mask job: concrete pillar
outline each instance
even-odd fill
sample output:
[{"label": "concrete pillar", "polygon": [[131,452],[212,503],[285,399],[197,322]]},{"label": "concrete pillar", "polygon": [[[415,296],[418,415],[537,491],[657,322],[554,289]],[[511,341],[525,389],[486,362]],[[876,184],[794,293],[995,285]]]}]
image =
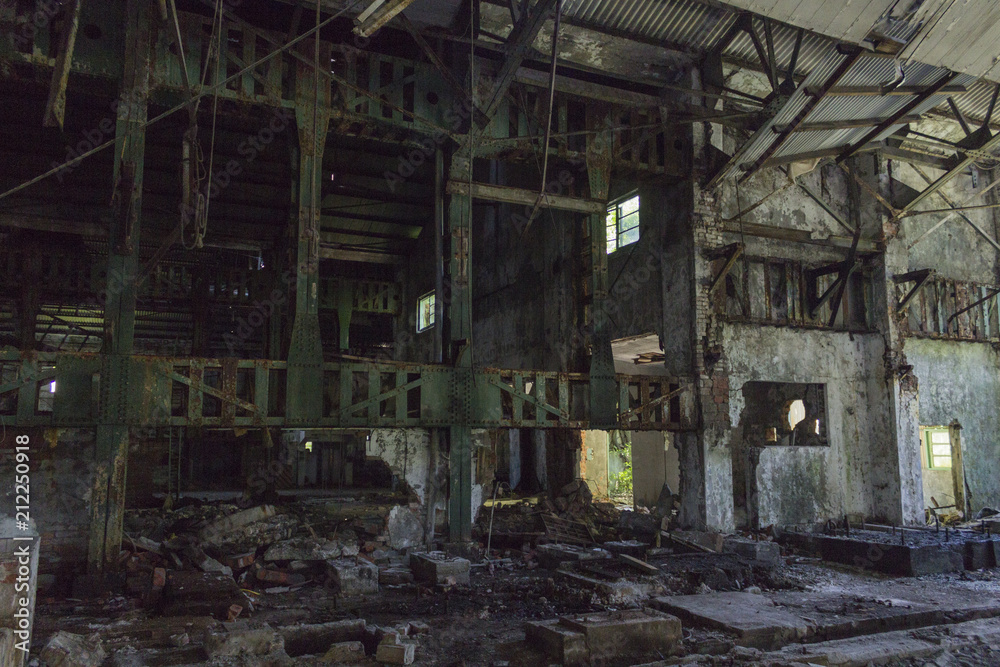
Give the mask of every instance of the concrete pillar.
[{"label": "concrete pillar", "polygon": [[[878,431],[870,435],[871,455],[872,516],[895,523],[924,524],[924,505],[921,466],[921,447],[918,412],[918,384],[904,353],[903,315],[897,314],[897,292],[894,277],[909,270],[906,240],[901,234],[900,222],[893,220],[874,197],[864,195],[863,191],[854,197],[858,203],[857,219],[861,225],[865,236],[883,236],[886,250],[875,259],[872,275],[872,325],[882,336],[885,346],[881,359],[869,359],[867,365],[869,396],[882,397],[885,417],[872,427]],[[882,197],[889,198],[886,160],[871,156],[859,156],[849,162],[850,171],[874,189],[881,190]],[[849,177],[848,187],[859,187],[850,183],[855,179]]]}]

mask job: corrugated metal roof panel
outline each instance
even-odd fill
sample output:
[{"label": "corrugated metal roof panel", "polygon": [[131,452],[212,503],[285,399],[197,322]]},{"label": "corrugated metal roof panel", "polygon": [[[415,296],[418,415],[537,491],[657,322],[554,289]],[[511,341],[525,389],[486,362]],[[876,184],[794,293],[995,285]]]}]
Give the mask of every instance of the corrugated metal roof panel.
[{"label": "corrugated metal roof panel", "polygon": [[875,22],[896,0],[851,0],[836,2],[809,0],[726,0],[728,4],[740,9],[767,16],[775,20],[802,27],[833,38],[852,43],[861,43]]}]

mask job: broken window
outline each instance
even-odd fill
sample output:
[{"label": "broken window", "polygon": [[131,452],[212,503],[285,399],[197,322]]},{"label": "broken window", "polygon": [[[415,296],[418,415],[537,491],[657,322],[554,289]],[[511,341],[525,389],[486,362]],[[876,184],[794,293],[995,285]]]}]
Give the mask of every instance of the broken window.
[{"label": "broken window", "polygon": [[417,333],[420,333],[433,327],[435,323],[435,317],[436,297],[435,292],[432,291],[420,297],[418,301],[417,314]]},{"label": "broken window", "polygon": [[[727,274],[725,296],[716,300],[716,308],[731,321],[745,321],[766,324],[829,328],[832,298],[819,305],[820,296],[832,286],[837,277],[835,273],[821,275],[810,282],[808,265],[794,260],[743,256]],[[869,329],[867,305],[870,299],[870,277],[863,267],[850,276],[832,328],[864,332]]]},{"label": "broken window", "polygon": [[825,385],[819,384],[769,382],[747,382],[743,388],[745,401],[744,424],[744,437],[751,445],[762,446],[782,445],[789,446],[828,446],[826,427]]},{"label": "broken window", "polygon": [[637,193],[633,193],[614,202],[609,205],[606,219],[607,233],[607,253],[609,254],[622,247],[636,242],[639,238],[639,197]]},{"label": "broken window", "polygon": [[928,428],[924,430],[925,445],[929,469],[952,469],[952,464],[951,445],[949,432],[948,428],[940,427],[942,428]]}]

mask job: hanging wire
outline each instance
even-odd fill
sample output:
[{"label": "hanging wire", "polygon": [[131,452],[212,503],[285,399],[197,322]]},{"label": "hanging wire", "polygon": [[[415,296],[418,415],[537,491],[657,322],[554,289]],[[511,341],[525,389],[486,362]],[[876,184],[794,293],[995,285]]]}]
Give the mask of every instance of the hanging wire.
[{"label": "hanging wire", "polygon": [[[40,175],[0,193],[0,200],[8,197],[62,171],[68,167],[76,165],[85,159],[116,144],[119,138],[115,137],[95,147],[64,163],[58,165]],[[313,28],[308,31],[292,39],[274,51],[245,66],[237,72],[208,90],[199,91],[196,98],[209,94],[235,80],[264,63],[289,49],[314,33],[317,28]],[[187,107],[191,104],[191,100],[187,100],[142,123],[141,127],[144,129],[158,122]],[[356,0],[348,6],[340,10],[326,19],[321,23],[320,28],[332,22],[361,4],[365,0]]]},{"label": "hanging wire", "polygon": [[[212,181],[214,170],[214,152],[218,111],[218,103],[220,86],[215,85],[212,115],[212,128],[209,155],[209,164],[206,181],[204,187],[204,203],[203,207],[196,216],[195,235],[195,246],[199,248],[203,247],[203,240],[207,230],[208,217],[211,200]],[[217,22],[216,53],[215,72],[213,80],[218,85],[220,74],[221,51],[222,45],[222,25],[221,0],[217,0]],[[199,195],[199,204],[203,196]]]}]

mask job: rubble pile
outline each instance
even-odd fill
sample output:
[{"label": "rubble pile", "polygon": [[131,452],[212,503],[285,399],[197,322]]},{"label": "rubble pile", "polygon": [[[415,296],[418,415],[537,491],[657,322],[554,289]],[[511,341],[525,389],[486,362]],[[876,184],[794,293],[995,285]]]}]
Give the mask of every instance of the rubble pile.
[{"label": "rubble pile", "polygon": [[281,506],[263,505],[242,509],[227,503],[194,504],[173,510],[130,512],[126,519],[122,556],[128,593],[140,599],[143,606],[166,615],[198,613],[230,622],[253,610],[255,596],[291,592],[309,585],[323,586],[336,595],[367,595],[377,592],[381,579],[389,586],[413,582],[406,555],[425,541],[421,519],[407,506],[324,499]]}]

